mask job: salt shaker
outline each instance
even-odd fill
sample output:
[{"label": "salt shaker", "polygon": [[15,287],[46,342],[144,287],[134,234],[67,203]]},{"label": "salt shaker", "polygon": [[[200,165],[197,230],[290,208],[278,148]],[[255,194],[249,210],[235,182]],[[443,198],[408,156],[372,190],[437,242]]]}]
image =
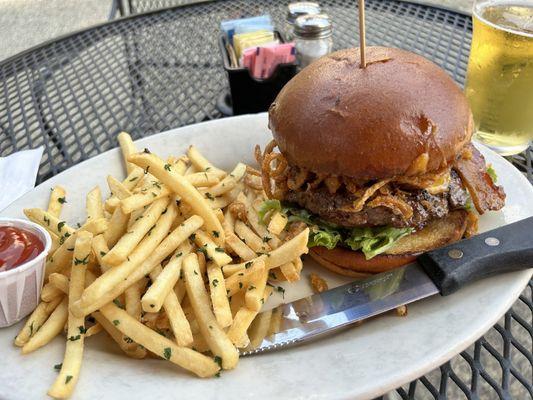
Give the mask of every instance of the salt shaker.
[{"label": "salt shaker", "polygon": [[319,4],[315,2],[297,2],[288,4],[288,11],[286,19],[285,30],[285,38],[287,42],[294,40],[294,25],[296,20],[299,16],[306,15],[315,15],[320,13],[321,9]]},{"label": "salt shaker", "polygon": [[298,62],[300,68],[304,68],[315,60],[331,52],[333,44],[332,35],[332,26],[329,17],[325,14],[318,14],[314,15],[306,15],[298,17],[295,22],[294,29],[294,39]]}]

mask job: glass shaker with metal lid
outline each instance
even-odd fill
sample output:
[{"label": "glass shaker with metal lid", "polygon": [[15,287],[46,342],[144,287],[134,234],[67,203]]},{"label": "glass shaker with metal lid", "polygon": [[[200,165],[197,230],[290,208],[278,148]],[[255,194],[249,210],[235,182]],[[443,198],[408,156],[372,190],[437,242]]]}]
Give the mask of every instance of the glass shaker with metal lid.
[{"label": "glass shaker with metal lid", "polygon": [[294,30],[295,37],[294,39],[297,58],[300,68],[303,68],[317,59],[331,52],[333,44],[332,35],[332,26],[329,17],[325,14],[318,14],[316,15],[305,15],[297,18],[295,23]]},{"label": "glass shaker with metal lid", "polygon": [[315,2],[296,2],[288,4],[288,11],[286,19],[285,33],[285,37],[286,41],[291,41],[294,37],[294,25],[296,20],[299,16],[306,15],[315,15],[321,13],[321,8],[319,4]]}]

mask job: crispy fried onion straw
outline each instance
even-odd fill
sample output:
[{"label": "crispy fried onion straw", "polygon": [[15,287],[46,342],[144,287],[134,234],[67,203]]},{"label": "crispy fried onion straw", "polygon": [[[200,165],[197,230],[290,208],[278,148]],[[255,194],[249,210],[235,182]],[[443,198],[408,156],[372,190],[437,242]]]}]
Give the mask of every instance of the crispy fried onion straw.
[{"label": "crispy fried onion straw", "polygon": [[[261,176],[261,172],[247,165],[246,170],[246,174],[244,178],[244,183],[255,190],[261,190],[263,189]],[[259,146],[256,146],[256,151],[258,147]]]},{"label": "crispy fried onion straw", "polygon": [[390,182],[390,179],[385,179],[380,181],[379,181],[366,189],[362,194],[354,203],[354,211],[358,212],[362,210],[365,204],[370,197],[383,186]]},{"label": "crispy fried onion straw", "polygon": [[272,152],[277,145],[276,141],[272,140],[266,147],[262,155],[260,153],[257,149],[257,146],[255,152],[257,161],[261,166],[263,188],[269,198],[282,199],[287,189],[286,179],[287,181],[288,164],[284,156],[280,153]]},{"label": "crispy fried onion straw", "polygon": [[379,195],[367,203],[369,207],[373,208],[381,206],[388,208],[395,214],[401,216],[405,221],[411,218],[413,214],[413,210],[411,206],[403,200],[396,196],[390,195],[383,196]]},{"label": "crispy fried onion straw", "polygon": [[296,191],[300,189],[307,180],[308,178],[309,172],[305,169],[299,169],[297,173],[293,176],[289,176],[287,181],[287,185],[290,190]]},{"label": "crispy fried onion straw", "polygon": [[414,213],[411,206],[399,196],[394,195],[393,184],[404,184],[419,189],[427,188],[428,191],[437,193],[447,189],[450,178],[450,168],[439,171],[413,177],[400,176],[381,180],[368,186],[369,182],[365,182],[353,178],[337,176],[319,173],[312,173],[306,169],[295,166],[289,167],[286,159],[281,153],[273,151],[277,146],[276,140],[271,140],[262,153],[259,146],[256,146],[254,151],[256,160],[261,167],[261,172],[253,169],[249,170],[247,174],[261,177],[262,187],[268,197],[282,200],[287,190],[296,191],[302,190],[311,191],[316,189],[323,184],[331,194],[336,193],[343,185],[348,192],[354,194],[357,198],[350,207],[350,211],[361,212],[365,206],[373,208],[382,206],[388,208],[395,214],[406,220],[410,219]]}]

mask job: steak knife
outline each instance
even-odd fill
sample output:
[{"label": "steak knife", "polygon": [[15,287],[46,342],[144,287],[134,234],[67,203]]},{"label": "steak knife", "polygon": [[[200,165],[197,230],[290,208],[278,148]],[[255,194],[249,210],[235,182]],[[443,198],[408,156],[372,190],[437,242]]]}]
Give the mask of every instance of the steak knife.
[{"label": "steak knife", "polygon": [[270,312],[279,318],[276,331],[254,347],[250,346],[241,350],[241,355],[250,355],[279,349],[309,341],[354,323],[436,294],[448,295],[470,283],[483,278],[507,272],[529,269],[533,267],[533,217],[530,217],[423,254],[412,264],[351,283],[286,304],[281,305]]}]

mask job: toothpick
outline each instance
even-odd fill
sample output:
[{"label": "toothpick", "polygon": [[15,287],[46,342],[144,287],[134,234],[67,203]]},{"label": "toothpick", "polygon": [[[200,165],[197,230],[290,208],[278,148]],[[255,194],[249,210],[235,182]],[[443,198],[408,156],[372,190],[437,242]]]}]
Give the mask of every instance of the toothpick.
[{"label": "toothpick", "polygon": [[359,0],[359,28],[360,50],[360,68],[366,68],[366,57],[365,52],[366,48],[365,29],[365,0]]}]

